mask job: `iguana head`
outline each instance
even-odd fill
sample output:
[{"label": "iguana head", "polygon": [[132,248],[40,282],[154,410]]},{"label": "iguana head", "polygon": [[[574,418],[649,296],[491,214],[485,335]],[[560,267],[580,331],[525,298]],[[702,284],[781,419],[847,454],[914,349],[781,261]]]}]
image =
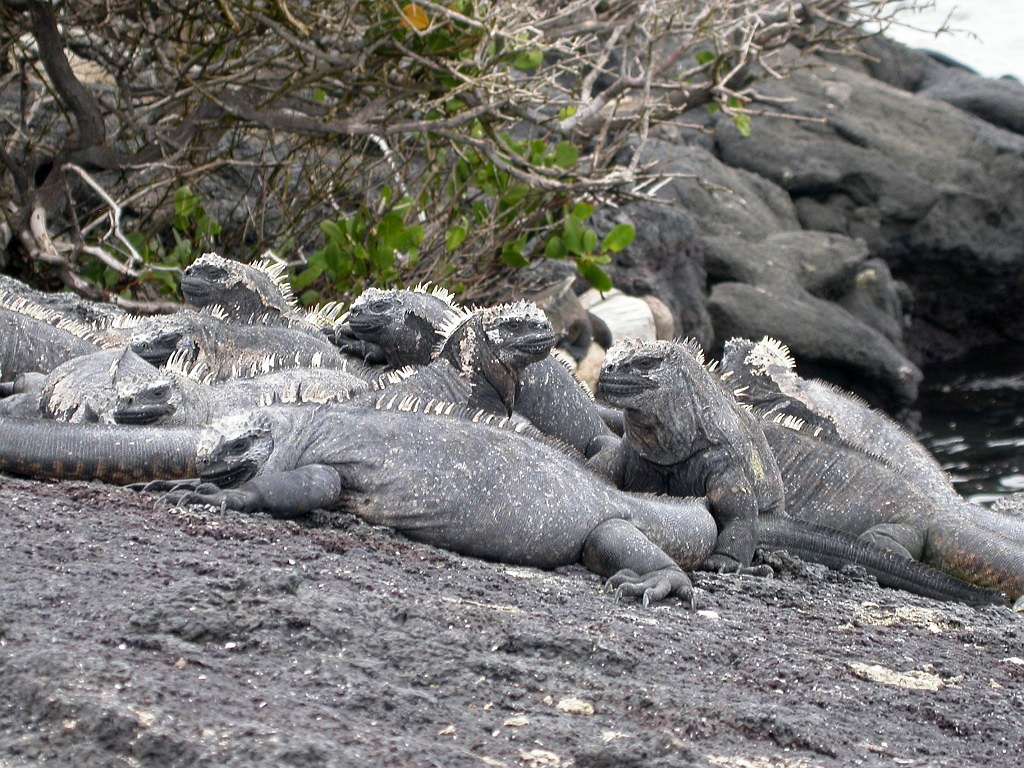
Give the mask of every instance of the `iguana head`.
[{"label": "iguana head", "polygon": [[518,301],[477,310],[446,339],[446,348],[453,341],[457,342],[461,359],[476,352],[471,348],[473,343],[479,343],[485,346],[490,355],[509,370],[518,372],[530,364],[542,360],[548,356],[556,340],[552,326],[545,313],[530,301]]},{"label": "iguana head", "polygon": [[257,316],[268,313],[280,314],[294,308],[294,300],[290,288],[285,278],[285,267],[268,260],[246,265],[211,252],[198,257],[183,273],[181,284],[182,294],[189,303],[197,307],[206,307],[215,304],[226,307],[236,316]]},{"label": "iguana head", "polygon": [[351,305],[346,321],[352,332],[358,339],[376,344],[381,347],[390,365],[397,367],[408,365],[421,365],[429,363],[435,348],[443,336],[443,329],[460,315],[447,292],[419,287],[415,289],[387,290],[371,288],[363,292]]},{"label": "iguana head", "polygon": [[744,338],[733,338],[725,342],[721,364],[721,380],[739,401],[755,405],[774,402],[783,397],[779,384],[781,377],[793,376],[795,365],[788,348],[783,344],[767,336],[757,342]]},{"label": "iguana head", "polygon": [[204,429],[197,448],[197,466],[200,479],[224,488],[240,485],[256,476],[270,459],[274,449],[274,430],[275,420],[271,412],[259,411],[245,411],[218,419]]},{"label": "iguana head", "polygon": [[130,425],[149,425],[161,423],[176,412],[181,402],[182,394],[174,379],[169,377],[161,377],[154,379],[143,380],[136,378],[129,378],[117,384],[117,399],[112,415],[115,423]]},{"label": "iguana head", "polygon": [[188,356],[190,360],[195,358],[197,350],[186,323],[174,315],[163,317],[153,318],[137,328],[131,335],[130,348],[137,354],[149,363],[158,366],[165,364],[172,354],[177,352]]},{"label": "iguana head", "polygon": [[703,354],[694,343],[683,344],[666,341],[645,341],[631,337],[617,343],[607,352],[598,381],[597,393],[599,397],[614,406],[622,408],[642,408],[649,399],[645,396],[652,390],[676,386],[692,367],[703,368]]}]

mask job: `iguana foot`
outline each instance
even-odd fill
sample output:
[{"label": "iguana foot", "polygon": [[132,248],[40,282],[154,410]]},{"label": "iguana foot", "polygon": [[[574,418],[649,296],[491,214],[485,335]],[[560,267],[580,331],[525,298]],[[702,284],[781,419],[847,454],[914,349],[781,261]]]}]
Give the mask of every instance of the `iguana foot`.
[{"label": "iguana foot", "polygon": [[156,480],[129,484],[125,487],[131,490],[139,492],[157,493],[161,493],[169,491],[190,489],[195,490],[199,488],[202,484],[201,480],[197,478],[195,479],[165,480]]},{"label": "iguana foot", "polygon": [[160,501],[171,506],[196,505],[207,505],[224,509],[231,509],[246,512],[253,511],[260,508],[260,497],[249,489],[221,489],[211,483],[204,483],[193,489],[186,488],[174,489],[168,491],[161,496]]},{"label": "iguana foot", "polygon": [[747,575],[765,578],[774,578],[774,570],[767,564],[743,566],[736,560],[730,556],[719,553],[713,553],[699,566],[699,570],[727,574]]},{"label": "iguana foot", "polygon": [[677,567],[673,566],[664,568],[641,575],[629,569],[623,569],[612,575],[606,583],[607,587],[615,590],[617,597],[641,597],[643,606],[648,607],[650,602],[661,600],[672,594],[682,599],[693,610],[695,605],[693,586],[686,574]]}]

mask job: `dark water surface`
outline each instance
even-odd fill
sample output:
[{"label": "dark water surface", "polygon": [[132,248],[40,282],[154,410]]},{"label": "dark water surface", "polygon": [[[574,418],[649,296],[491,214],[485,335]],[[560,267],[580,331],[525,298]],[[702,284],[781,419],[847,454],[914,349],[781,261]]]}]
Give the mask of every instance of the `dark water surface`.
[{"label": "dark water surface", "polygon": [[951,475],[960,494],[974,501],[987,501],[1004,494],[1024,491],[1024,344],[985,347],[954,363],[926,369],[923,392],[918,402],[921,412],[922,440]]}]

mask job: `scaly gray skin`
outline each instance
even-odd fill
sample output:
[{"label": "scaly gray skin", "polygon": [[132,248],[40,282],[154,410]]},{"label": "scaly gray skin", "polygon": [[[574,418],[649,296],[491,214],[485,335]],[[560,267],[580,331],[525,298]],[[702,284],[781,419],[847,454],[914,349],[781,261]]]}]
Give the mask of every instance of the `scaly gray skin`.
[{"label": "scaly gray skin", "polygon": [[807,561],[823,564],[833,569],[839,569],[852,564],[863,568],[883,586],[901,589],[935,599],[962,602],[973,605],[1007,605],[1007,599],[1002,593],[972,585],[913,560],[901,557],[847,533],[771,514],[759,519],[760,549],[782,549]]},{"label": "scaly gray skin", "polygon": [[216,306],[222,309],[226,320],[237,323],[250,323],[256,318],[262,325],[281,325],[319,336],[329,320],[320,316],[319,310],[307,311],[300,308],[295,300],[288,282],[285,265],[267,260],[246,264],[210,252],[202,255],[184,270],[181,283],[182,294],[189,304],[199,309]]},{"label": "scaly gray skin", "polygon": [[948,475],[930,453],[917,440],[885,414],[870,407],[864,401],[825,382],[803,379],[794,370],[794,363],[785,347],[768,338],[756,343],[743,339],[733,339],[725,343],[721,379],[741,403],[749,404],[758,417],[764,419],[795,417],[801,421],[801,433],[847,446],[877,461],[900,475],[929,499],[930,505],[950,516],[957,516],[1017,542],[1024,548],[1024,519],[996,511],[968,501],[957,494]]},{"label": "scaly gray skin", "polygon": [[113,422],[123,424],[177,426],[201,426],[228,414],[276,403],[319,403],[348,401],[354,394],[370,391],[371,385],[362,379],[338,369],[308,369],[298,368],[221,382],[204,382],[172,369],[162,370],[159,378],[149,381],[141,381],[134,387],[118,387],[117,401],[111,413]]},{"label": "scaly gray skin", "polygon": [[60,365],[47,375],[38,391],[38,415],[43,418],[74,423],[115,423],[112,414],[117,402],[119,389],[127,387],[136,387],[161,379],[161,372],[129,349],[106,350],[78,357]]},{"label": "scaly gray skin", "polygon": [[344,350],[366,354],[366,347],[348,347],[350,336],[361,345],[370,345],[370,349],[379,351],[379,358],[370,358],[396,370],[408,366],[424,366],[430,363],[437,348],[444,341],[444,330],[459,317],[461,311],[453,305],[451,295],[439,289],[428,290],[422,286],[414,289],[385,289],[368,288],[352,304],[343,323],[336,327],[336,343]]},{"label": "scaly gray skin", "polygon": [[786,347],[767,337],[758,342],[738,337],[725,342],[719,377],[741,403],[748,404],[764,419],[780,414],[794,416],[802,420],[810,430],[819,430],[822,437],[834,439],[876,456],[911,479],[927,493],[952,497],[956,495],[950,478],[923,445],[884,413],[874,409],[863,400],[824,381],[804,379],[796,373],[794,361]]},{"label": "scaly gray skin", "polygon": [[78,356],[98,351],[99,347],[82,337],[89,332],[83,325],[69,321],[57,313],[42,307],[23,297],[0,292],[0,327],[4,328],[0,340],[0,375],[5,382],[13,382],[18,375],[25,373],[48,373],[60,364]]},{"label": "scaly gray skin", "polygon": [[758,541],[758,516],[784,512],[784,494],[778,466],[754,418],[740,407],[703,364],[703,354],[696,345],[662,341],[625,340],[607,352],[598,383],[600,397],[624,411],[624,433],[620,444],[595,456],[590,465],[627,491],[666,493],[675,496],[706,496],[720,532],[714,551],[704,568],[733,572],[749,567]]},{"label": "scaly gray skin", "polygon": [[554,344],[554,333],[545,315],[531,302],[515,302],[476,310],[471,313],[452,316],[450,327],[433,362],[392,383],[385,383],[384,392],[444,400],[473,409],[503,416],[511,415],[515,401],[516,385],[524,369],[546,358]]},{"label": "scaly gray skin", "polygon": [[245,325],[227,322],[216,315],[205,312],[182,311],[171,315],[147,319],[136,328],[131,337],[131,348],[153,365],[164,365],[172,354],[178,353],[186,363],[205,365],[216,379],[221,380],[240,375],[251,375],[265,364],[272,369],[303,367],[345,368],[353,372],[363,367],[359,361],[344,355],[324,338],[292,328],[259,324]]},{"label": "scaly gray skin", "polygon": [[127,484],[163,478],[172,479],[194,478],[196,474],[196,453],[201,432],[197,429],[151,428],[93,424],[72,424],[33,419],[0,418],[0,472],[40,479],[63,479],[96,480],[117,484]]},{"label": "scaly gray skin", "polygon": [[[446,344],[445,339],[458,319],[460,311],[452,305],[450,295],[425,292],[421,290],[385,291],[369,289],[351,306],[348,321],[354,334],[361,340],[378,346],[390,366],[398,368],[430,361],[431,348],[440,345],[442,352],[439,357],[446,358],[456,369],[462,365],[452,343]],[[548,356],[529,365],[522,370],[511,394],[507,381],[491,386],[497,399],[477,403],[495,412],[514,410],[542,431],[567,443],[584,455],[591,455],[602,440],[615,436],[605,423],[598,407],[577,379],[557,358]],[[465,395],[445,375],[445,380],[435,383],[433,390],[423,390],[419,393],[465,403]],[[465,370],[462,378],[473,378]],[[524,306],[532,306],[532,302],[520,303]],[[499,372],[492,369],[492,379]],[[430,376],[441,374],[435,370]]]},{"label": "scaly gray skin", "polygon": [[112,303],[91,301],[73,293],[67,292],[52,293],[37,290],[14,278],[6,275],[0,275],[0,292],[21,297],[45,309],[70,322],[92,327],[109,325],[129,313]]},{"label": "scaly gray skin", "polygon": [[407,399],[387,410],[343,405],[277,407],[221,419],[206,431],[198,456],[200,479],[221,486],[220,490],[173,491],[170,501],[205,503],[293,518],[320,507],[347,510],[372,524],[390,526],[413,539],[475,557],[544,568],[580,563],[611,580],[623,594],[643,597],[644,603],[675,594],[692,602],[692,587],[683,570],[703,561],[714,544],[716,528],[702,500],[663,500],[623,493],[596,478],[563,452],[504,427],[490,425],[494,417],[483,416],[477,421],[436,414],[444,406]]},{"label": "scaly gray skin", "polygon": [[802,433],[794,422],[783,418],[781,423],[765,419],[760,425],[779,466],[785,487],[787,513],[794,519],[847,532],[895,553],[922,562],[962,580],[1002,592],[1014,600],[1024,595],[1024,548],[1018,538],[998,532],[938,503],[881,461],[850,447]]}]

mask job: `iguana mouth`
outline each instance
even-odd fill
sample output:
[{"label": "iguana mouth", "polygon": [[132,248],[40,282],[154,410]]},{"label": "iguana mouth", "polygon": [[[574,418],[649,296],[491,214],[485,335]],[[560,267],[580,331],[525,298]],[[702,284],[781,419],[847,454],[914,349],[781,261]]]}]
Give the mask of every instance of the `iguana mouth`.
[{"label": "iguana mouth", "polygon": [[358,332],[373,332],[381,329],[384,325],[383,321],[372,316],[367,316],[361,315],[355,316],[349,315],[348,323],[352,330]]},{"label": "iguana mouth", "polygon": [[599,378],[597,388],[599,397],[606,398],[626,397],[638,394],[654,387],[654,384],[644,379],[610,374],[605,373]]},{"label": "iguana mouth", "polygon": [[531,355],[546,356],[555,343],[555,338],[553,334],[545,334],[535,338],[525,339],[515,345],[518,349]]},{"label": "iguana mouth", "polygon": [[253,478],[257,470],[256,466],[247,462],[230,464],[220,462],[200,467],[199,476],[202,481],[212,483],[221,488],[235,487]]},{"label": "iguana mouth", "polygon": [[113,416],[114,421],[119,424],[130,425],[151,425],[163,418],[172,414],[176,411],[176,406],[169,404],[155,404],[143,406],[134,406],[129,409],[115,409]]}]

